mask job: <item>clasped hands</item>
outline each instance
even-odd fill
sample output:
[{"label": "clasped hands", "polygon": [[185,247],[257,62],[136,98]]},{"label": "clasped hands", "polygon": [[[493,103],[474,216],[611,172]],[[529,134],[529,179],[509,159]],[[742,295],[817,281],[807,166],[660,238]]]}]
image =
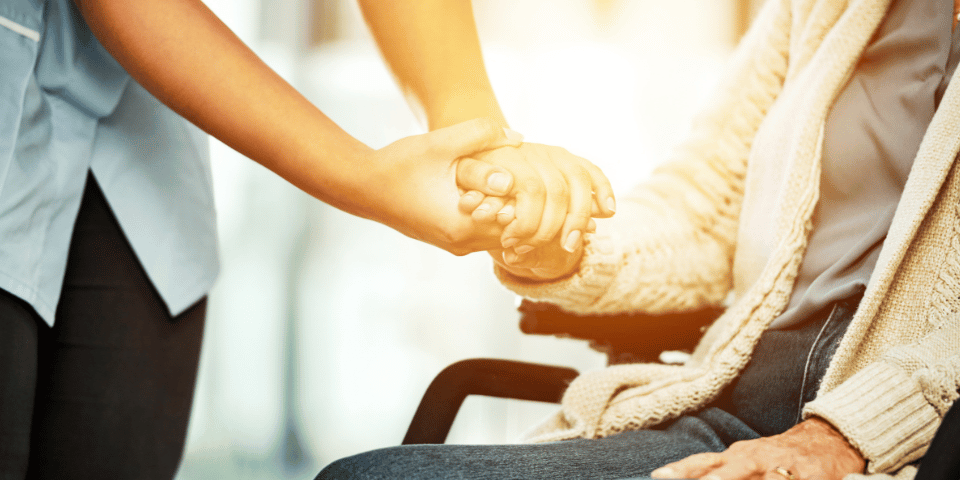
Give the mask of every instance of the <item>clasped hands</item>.
[{"label": "clasped hands", "polygon": [[616,207],[611,185],[599,168],[561,148],[522,142],[522,137],[487,119],[476,119],[421,135],[404,138],[373,153],[373,184],[381,186],[367,202],[375,205],[364,215],[386,224],[407,235],[458,255],[485,250],[504,268],[517,275],[540,280],[556,278],[573,271],[582,255],[583,235],[595,228],[592,217],[612,217]]},{"label": "clasped hands", "polygon": [[[469,213],[478,225],[498,225],[503,227],[499,245],[488,250],[493,260],[505,270],[515,275],[538,281],[552,280],[570,273],[576,268],[582,255],[584,235],[596,231],[596,224],[591,217],[606,218],[615,214],[616,205],[611,186],[603,173],[591,163],[558,147],[527,143],[515,148],[502,148],[474,155],[478,160],[507,169],[514,177],[514,189],[511,196],[489,196],[478,190],[468,190],[460,197],[459,211]],[[473,161],[461,161],[461,170],[484,165]],[[457,175],[467,178],[471,175]]]},{"label": "clasped hands", "polygon": [[[583,253],[583,235],[592,229],[593,217],[612,217],[616,208],[611,186],[601,171],[588,161],[556,147],[527,143],[490,120],[478,119],[401,140],[374,152],[374,163],[388,168],[374,168],[376,179],[382,183],[376,210],[380,221],[408,235],[459,255],[485,249],[503,269],[517,276],[542,281],[555,279],[574,272]],[[734,443],[726,452],[698,454],[665,466],[651,473],[654,478],[697,478],[715,480],[839,480],[849,473],[863,472],[865,460],[829,423],[813,417],[778,435]]]}]

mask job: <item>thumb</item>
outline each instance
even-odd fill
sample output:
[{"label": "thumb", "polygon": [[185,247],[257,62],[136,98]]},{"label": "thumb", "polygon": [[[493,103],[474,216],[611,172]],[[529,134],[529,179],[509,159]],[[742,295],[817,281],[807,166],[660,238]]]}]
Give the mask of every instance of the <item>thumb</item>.
[{"label": "thumb", "polygon": [[458,187],[468,191],[478,191],[491,196],[503,196],[508,194],[511,190],[513,182],[513,176],[504,169],[487,162],[465,157],[457,161],[456,178]]},{"label": "thumb", "polygon": [[430,132],[428,136],[431,144],[435,151],[456,158],[467,156],[476,153],[505,146],[518,146],[522,144],[523,136],[517,132],[504,128],[490,118],[477,118]]}]

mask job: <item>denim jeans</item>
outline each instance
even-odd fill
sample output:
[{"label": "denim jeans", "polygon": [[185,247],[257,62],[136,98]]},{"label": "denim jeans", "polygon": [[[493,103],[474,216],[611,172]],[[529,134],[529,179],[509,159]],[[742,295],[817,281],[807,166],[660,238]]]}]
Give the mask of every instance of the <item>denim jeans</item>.
[{"label": "denim jeans", "polygon": [[833,303],[793,329],[768,331],[764,333],[750,362],[737,380],[725,389],[718,399],[699,411],[647,430],[631,431],[595,440],[580,439],[540,444],[501,445],[409,445],[381,449],[345,458],[333,463],[320,472],[316,479],[382,479],[405,478],[430,479],[464,478],[475,479],[620,479],[628,477],[645,477],[656,468],[696,453],[724,451],[733,442],[781,433],[799,422],[802,406],[815,397],[819,384],[839,341],[856,310],[860,296]]}]

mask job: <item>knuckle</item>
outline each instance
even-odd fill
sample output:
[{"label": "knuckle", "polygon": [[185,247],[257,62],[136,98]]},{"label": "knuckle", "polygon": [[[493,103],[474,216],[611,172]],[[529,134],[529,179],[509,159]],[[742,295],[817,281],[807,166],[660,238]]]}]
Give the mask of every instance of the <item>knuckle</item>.
[{"label": "knuckle", "polygon": [[459,255],[456,251],[461,251],[467,248],[467,245],[471,239],[470,232],[466,229],[455,227],[446,227],[441,230],[440,233],[442,243],[448,246],[446,249],[455,255]]},{"label": "knuckle", "polygon": [[461,201],[466,203],[479,204],[483,199],[483,194],[476,190],[469,190],[461,196]]},{"label": "knuckle", "polygon": [[476,209],[471,213],[471,217],[476,221],[480,222],[484,222],[488,220],[490,215],[488,211],[480,209]]},{"label": "knuckle", "polygon": [[490,216],[495,216],[504,206],[502,198],[498,197],[487,197],[482,204],[489,212]]},{"label": "knuckle", "polygon": [[479,162],[468,157],[462,157],[457,162],[457,173],[460,178],[470,179],[474,177],[480,172],[483,165]]},{"label": "knuckle", "polygon": [[603,175],[601,169],[595,164],[589,160],[584,158],[580,158],[582,167],[585,168],[588,174],[599,174]]},{"label": "knuckle", "polygon": [[566,149],[562,147],[558,146],[547,146],[547,150],[550,154],[555,155],[571,155],[569,151]]},{"label": "knuckle", "polygon": [[724,464],[726,458],[724,454],[715,452],[708,452],[710,453],[705,453],[701,460],[706,464],[708,464],[714,467],[717,467]]},{"label": "knuckle", "polygon": [[486,138],[495,138],[499,136],[500,127],[492,119],[481,117],[474,122],[474,127],[478,136]]},{"label": "knuckle", "polygon": [[592,163],[588,161],[584,160],[584,164],[583,167],[587,176],[593,181],[602,185],[608,184],[608,179],[601,169]]},{"label": "knuckle", "polygon": [[529,237],[536,232],[537,224],[530,222],[518,222],[514,231],[514,236],[521,238]]},{"label": "knuckle", "polygon": [[536,178],[527,177],[522,179],[518,182],[520,189],[532,195],[540,196],[545,195],[546,189],[542,181]]},{"label": "knuckle", "polygon": [[591,217],[589,212],[577,211],[579,212],[572,212],[568,214],[568,222],[576,226],[583,226],[588,224]]},{"label": "knuckle", "polygon": [[543,232],[538,232],[531,238],[531,242],[537,245],[542,245],[547,243],[552,240],[554,236],[550,235],[549,233]]},{"label": "knuckle", "polygon": [[762,472],[765,470],[761,464],[755,460],[751,458],[744,458],[740,460],[743,469],[749,472]]},{"label": "knuckle", "polygon": [[578,165],[573,168],[572,176],[578,181],[588,184],[592,183],[592,178],[589,171],[582,166]]},{"label": "knuckle", "polygon": [[740,440],[733,443],[728,447],[727,452],[730,453],[736,453],[744,450],[749,447],[750,443],[744,440]]},{"label": "knuckle", "polygon": [[547,191],[555,195],[563,197],[568,197],[569,191],[567,184],[563,179],[555,178],[551,178],[546,181],[546,185]]}]

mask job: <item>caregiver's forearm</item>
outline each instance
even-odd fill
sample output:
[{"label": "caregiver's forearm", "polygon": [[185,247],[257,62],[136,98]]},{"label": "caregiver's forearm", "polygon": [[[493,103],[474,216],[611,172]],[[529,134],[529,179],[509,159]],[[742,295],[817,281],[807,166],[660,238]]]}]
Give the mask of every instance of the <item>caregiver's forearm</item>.
[{"label": "caregiver's forearm", "polygon": [[353,214],[368,216],[362,173],[371,171],[356,164],[372,150],[341,129],[266,65],[199,0],[76,0],[77,5],[97,38],[127,71],[152,94],[179,114],[236,150],[262,164],[313,196]]},{"label": "caregiver's forearm", "polygon": [[506,128],[507,123],[492,90],[484,64],[470,0],[359,0],[365,18],[385,58],[411,105],[425,116],[431,130],[455,124],[475,117],[485,117],[497,120]]}]

